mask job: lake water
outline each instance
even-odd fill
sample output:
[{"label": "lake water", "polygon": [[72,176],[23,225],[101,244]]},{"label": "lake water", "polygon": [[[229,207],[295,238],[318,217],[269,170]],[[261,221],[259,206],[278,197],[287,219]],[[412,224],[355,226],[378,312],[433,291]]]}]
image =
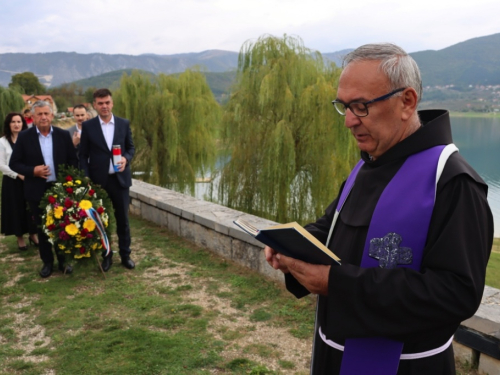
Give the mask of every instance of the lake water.
[{"label": "lake water", "polygon": [[[488,199],[493,214],[495,225],[495,237],[500,237],[500,116],[489,118],[471,118],[453,117],[451,122],[454,141],[460,152],[469,163],[479,174],[489,186]],[[195,196],[198,198],[203,199],[207,197],[209,193],[209,183],[196,183]],[[218,163],[218,168],[227,161],[227,157],[221,157]],[[214,181],[217,186],[217,179]]]},{"label": "lake water", "polygon": [[454,142],[463,156],[485,181],[489,185],[488,196],[488,200],[493,214],[495,226],[495,237],[500,237],[500,116],[489,118],[468,118],[454,117],[451,119]]}]

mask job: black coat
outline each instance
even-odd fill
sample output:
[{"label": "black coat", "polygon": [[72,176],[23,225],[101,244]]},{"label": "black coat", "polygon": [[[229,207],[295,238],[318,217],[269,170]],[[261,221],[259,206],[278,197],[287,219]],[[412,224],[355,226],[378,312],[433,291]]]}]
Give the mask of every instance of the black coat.
[{"label": "black coat", "polygon": [[[380,336],[404,342],[403,353],[418,353],[436,348],[447,342],[461,323],[475,313],[480,304],[485,282],[485,273],[493,238],[493,219],[487,200],[487,185],[457,152],[452,155],[445,166],[437,187],[437,195],[421,265],[420,273],[407,268],[388,269],[359,267],[372,214],[382,192],[409,155],[434,146],[452,143],[448,112],[435,110],[419,112],[424,127],[393,147],[375,161],[370,161],[366,153],[361,153],[365,163],[359,172],[353,188],[340,214],[329,247],[342,260],[342,266],[330,268],[328,297],[320,297],[317,322],[328,339],[343,345],[346,338]],[[398,374],[454,374],[452,348],[444,352],[425,359],[401,361]],[[325,244],[338,198],[327,208],[324,216],[305,228]],[[336,374],[343,353],[335,349],[316,350],[314,361],[328,363],[328,368],[315,374]],[[308,293],[292,276],[286,275],[287,288],[299,298]]]},{"label": "black coat", "polygon": [[[34,167],[45,163],[41,149],[38,135],[37,128],[34,126],[24,131],[20,132],[9,163],[10,168],[16,172],[25,176],[24,185],[24,195],[26,200],[31,201],[40,201],[46,189],[46,179],[34,176]],[[58,177],[59,167],[63,165],[78,167],[78,161],[74,146],[68,131],[54,126],[52,126],[53,131],[52,136],[54,165],[56,178]]]},{"label": "black coat", "polygon": [[[108,147],[102,131],[99,116],[82,123],[82,130],[79,153],[80,166],[88,177],[94,182],[102,186],[106,186],[109,174],[109,164],[112,159],[112,151]],[[127,159],[127,163],[123,172],[115,174],[119,182],[122,187],[126,188],[132,186],[130,163],[135,151],[129,121],[118,117],[114,116],[115,124],[114,138],[112,144],[121,146],[121,154]]]}]

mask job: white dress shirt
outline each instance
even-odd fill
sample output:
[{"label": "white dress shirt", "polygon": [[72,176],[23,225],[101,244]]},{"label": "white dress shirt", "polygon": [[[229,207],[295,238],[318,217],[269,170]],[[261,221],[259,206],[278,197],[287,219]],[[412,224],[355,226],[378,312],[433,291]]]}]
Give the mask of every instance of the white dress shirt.
[{"label": "white dress shirt", "polygon": [[53,157],[53,136],[52,138],[53,129],[51,124],[50,131],[47,136],[41,134],[38,128],[36,128],[39,137],[39,141],[42,153],[44,160],[44,164],[49,167],[50,171],[50,175],[47,177],[46,182],[56,182],[55,167]]},{"label": "white dress shirt", "polygon": [[[104,122],[99,116],[99,120],[101,124],[102,131],[108,147],[111,152],[112,148],[112,144],[114,136],[115,126],[115,124],[114,115],[112,115],[110,120],[108,123]],[[110,162],[108,174],[114,174],[115,172],[112,161],[110,157]]]}]

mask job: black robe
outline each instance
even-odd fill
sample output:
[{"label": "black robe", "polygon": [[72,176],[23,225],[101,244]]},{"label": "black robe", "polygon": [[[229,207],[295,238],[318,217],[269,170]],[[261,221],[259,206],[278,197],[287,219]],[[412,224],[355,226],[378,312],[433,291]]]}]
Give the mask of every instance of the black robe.
[{"label": "black robe", "polygon": [[[329,247],[342,260],[342,266],[332,266],[329,274],[328,297],[319,296],[317,324],[328,339],[344,346],[345,338],[380,336],[404,342],[403,353],[416,353],[434,349],[446,343],[455,332],[461,322],[472,316],[480,305],[484,286],[486,269],[493,241],[493,219],[487,200],[487,185],[457,152],[448,159],[438,184],[437,195],[419,273],[408,268],[387,269],[375,268],[364,269],[359,267],[372,214],[381,194],[408,156],[434,146],[452,143],[448,111],[441,110],[419,111],[423,127],[390,149],[375,161],[371,161],[365,152],[360,153],[365,163],[359,172],[353,188],[339,216]],[[453,350],[451,346],[443,353],[421,359],[400,361],[398,374],[455,374]],[[313,361],[313,374],[338,374],[343,353],[328,346],[316,334]],[[305,228],[325,244],[337,203],[338,196],[326,210],[324,216]],[[285,275],[287,289],[299,298],[309,292],[290,275]]]}]

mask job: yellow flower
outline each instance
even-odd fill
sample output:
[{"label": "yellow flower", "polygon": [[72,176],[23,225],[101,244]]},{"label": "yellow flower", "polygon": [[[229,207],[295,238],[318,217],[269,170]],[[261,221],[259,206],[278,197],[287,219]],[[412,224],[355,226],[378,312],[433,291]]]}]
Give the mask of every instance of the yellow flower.
[{"label": "yellow flower", "polygon": [[65,230],[69,235],[74,236],[79,232],[78,229],[75,224],[70,224],[65,227]]},{"label": "yellow flower", "polygon": [[93,219],[88,219],[84,222],[83,227],[83,228],[89,230],[87,231],[91,232],[95,229],[96,225]]},{"label": "yellow flower", "polygon": [[80,180],[76,180],[75,183],[79,185],[81,184],[81,181]]},{"label": "yellow flower", "polygon": [[67,182],[62,185],[65,186],[69,186],[70,187],[74,185],[72,181],[67,181]]},{"label": "yellow flower", "polygon": [[93,244],[92,244],[91,248],[93,249],[91,250],[96,250],[96,249],[98,245],[99,244],[95,243]]},{"label": "yellow flower", "polygon": [[54,219],[52,215],[47,215],[46,221],[46,225],[47,227],[53,224],[54,224]]},{"label": "yellow flower", "polygon": [[56,219],[60,219],[63,215],[63,207],[61,206],[59,206],[54,209],[54,216]]},{"label": "yellow flower", "polygon": [[79,207],[82,209],[86,210],[92,208],[92,203],[90,201],[86,200],[82,200],[79,204]]},{"label": "yellow flower", "polygon": [[58,245],[59,249],[64,250],[66,247],[64,245],[60,244]]},{"label": "yellow flower", "polygon": [[91,255],[89,250],[88,252],[81,254],[75,254],[74,257],[76,259],[80,259],[84,257],[90,257]]}]

